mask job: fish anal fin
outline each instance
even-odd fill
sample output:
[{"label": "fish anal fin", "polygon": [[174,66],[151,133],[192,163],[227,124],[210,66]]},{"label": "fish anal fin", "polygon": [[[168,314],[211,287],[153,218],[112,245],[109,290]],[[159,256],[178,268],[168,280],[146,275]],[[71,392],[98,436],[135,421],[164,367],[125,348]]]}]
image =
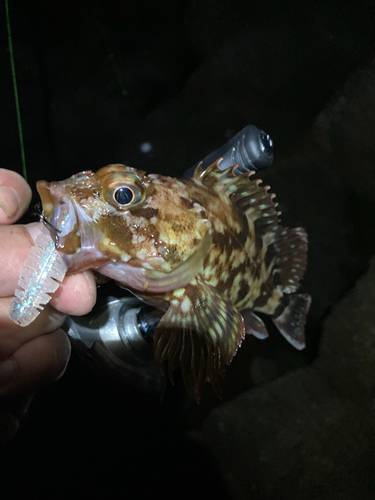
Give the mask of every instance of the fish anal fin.
[{"label": "fish anal fin", "polygon": [[246,333],[254,336],[259,339],[266,339],[269,335],[263,320],[256,315],[250,310],[245,310],[240,312],[244,319]]},{"label": "fish anal fin", "polygon": [[279,281],[284,293],[293,293],[300,287],[300,281],[303,277],[305,271],[307,260],[307,235],[305,230],[300,227],[291,229],[287,228],[280,228],[274,245],[277,251],[277,262],[273,269],[273,273],[279,273]]},{"label": "fish anal fin", "polygon": [[154,333],[154,351],[156,361],[161,364],[167,360],[169,376],[173,383],[173,370],[181,366],[182,376],[187,390],[199,400],[201,385],[206,381],[210,381],[216,393],[220,395],[220,381],[227,365],[231,361],[243,339],[245,332],[243,318],[228,299],[220,293],[217,289],[210,285],[199,275],[187,286],[169,293],[167,299],[170,305],[167,311],[160,321]]},{"label": "fish anal fin", "polygon": [[284,310],[277,317],[273,316],[272,320],[275,325],[283,336],[287,339],[289,343],[299,350],[302,350],[305,346],[304,328],[306,321],[306,317],[310,307],[311,301],[310,295],[306,294],[297,294],[288,296],[288,303]]}]

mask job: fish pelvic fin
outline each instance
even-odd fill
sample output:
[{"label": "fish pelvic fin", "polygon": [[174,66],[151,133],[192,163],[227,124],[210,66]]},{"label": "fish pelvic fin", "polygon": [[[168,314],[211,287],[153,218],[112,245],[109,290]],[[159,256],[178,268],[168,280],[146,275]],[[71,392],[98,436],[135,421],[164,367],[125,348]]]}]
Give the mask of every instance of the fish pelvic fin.
[{"label": "fish pelvic fin", "polygon": [[281,313],[272,316],[272,321],[289,343],[299,350],[305,349],[305,341],[304,328],[306,321],[306,317],[310,307],[311,301],[310,295],[306,294],[293,294],[295,295],[286,296],[288,303]]},{"label": "fish pelvic fin", "polygon": [[220,382],[225,370],[226,365],[230,363],[245,335],[244,321],[241,315],[229,300],[215,288],[206,282],[199,274],[189,285],[169,293],[167,299],[170,305],[167,311],[160,321],[154,333],[154,351],[156,361],[162,364],[167,360],[169,377],[173,384],[173,372],[177,367],[181,367],[183,380],[186,388],[195,398],[199,402],[201,386],[206,381],[211,382],[216,393],[220,397],[221,393]]},{"label": "fish pelvic fin", "polygon": [[246,334],[250,334],[254,336],[259,339],[266,339],[269,335],[265,325],[262,319],[260,318],[250,310],[240,311],[244,319]]}]

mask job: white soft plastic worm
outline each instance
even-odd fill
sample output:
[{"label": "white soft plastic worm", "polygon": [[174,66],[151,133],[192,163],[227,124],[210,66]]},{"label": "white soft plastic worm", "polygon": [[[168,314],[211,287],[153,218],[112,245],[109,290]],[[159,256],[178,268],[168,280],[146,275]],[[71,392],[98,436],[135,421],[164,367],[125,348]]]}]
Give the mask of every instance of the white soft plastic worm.
[{"label": "white soft plastic worm", "polygon": [[24,264],[24,268],[21,273],[18,283],[22,290],[17,289],[9,310],[9,317],[17,324],[21,326],[27,326],[38,316],[43,308],[51,299],[50,294],[56,291],[59,287],[59,283],[63,280],[67,270],[67,266],[56,249],[55,244],[49,235],[41,233],[35,240],[35,245],[30,250],[32,256],[27,258]]}]

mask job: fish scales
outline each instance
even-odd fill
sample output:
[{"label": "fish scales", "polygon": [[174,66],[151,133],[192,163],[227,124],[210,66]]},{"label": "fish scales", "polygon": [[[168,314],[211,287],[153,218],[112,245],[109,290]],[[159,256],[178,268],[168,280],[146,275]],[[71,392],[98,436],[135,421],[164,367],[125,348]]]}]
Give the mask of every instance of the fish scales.
[{"label": "fish scales", "polygon": [[306,294],[296,294],[306,267],[307,235],[303,228],[282,228],[269,186],[260,186],[261,180],[251,180],[252,173],[234,175],[235,166],[221,172],[216,161],[204,171],[198,166],[192,180],[180,180],[144,172],[119,164],[109,165],[94,173],[86,171],[60,182],[48,183],[40,180],[38,187],[46,217],[52,225],[58,226],[60,218],[69,213],[69,220],[59,238],[61,251],[72,274],[87,269],[95,269],[165,312],[154,333],[155,359],[162,365],[167,361],[169,376],[173,381],[173,371],[180,366],[187,389],[199,399],[201,385],[207,381],[211,382],[216,392],[220,394],[220,380],[247,332],[263,339],[269,334],[257,312],[269,315],[279,330],[292,345],[299,349],[304,348],[304,327],[311,298]]}]

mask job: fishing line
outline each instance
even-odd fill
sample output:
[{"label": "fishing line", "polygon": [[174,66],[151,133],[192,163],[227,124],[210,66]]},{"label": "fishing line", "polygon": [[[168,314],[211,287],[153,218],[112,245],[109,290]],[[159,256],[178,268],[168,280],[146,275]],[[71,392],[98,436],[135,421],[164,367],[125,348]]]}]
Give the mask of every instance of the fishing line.
[{"label": "fishing line", "polygon": [[17,86],[16,77],[13,48],[11,33],[9,10],[8,0],[5,0],[5,5],[7,25],[8,37],[8,43],[9,47],[11,68],[16,109],[17,121],[19,137],[21,157],[22,169],[24,178],[27,182],[27,174],[25,156],[21,119],[19,102]]}]

